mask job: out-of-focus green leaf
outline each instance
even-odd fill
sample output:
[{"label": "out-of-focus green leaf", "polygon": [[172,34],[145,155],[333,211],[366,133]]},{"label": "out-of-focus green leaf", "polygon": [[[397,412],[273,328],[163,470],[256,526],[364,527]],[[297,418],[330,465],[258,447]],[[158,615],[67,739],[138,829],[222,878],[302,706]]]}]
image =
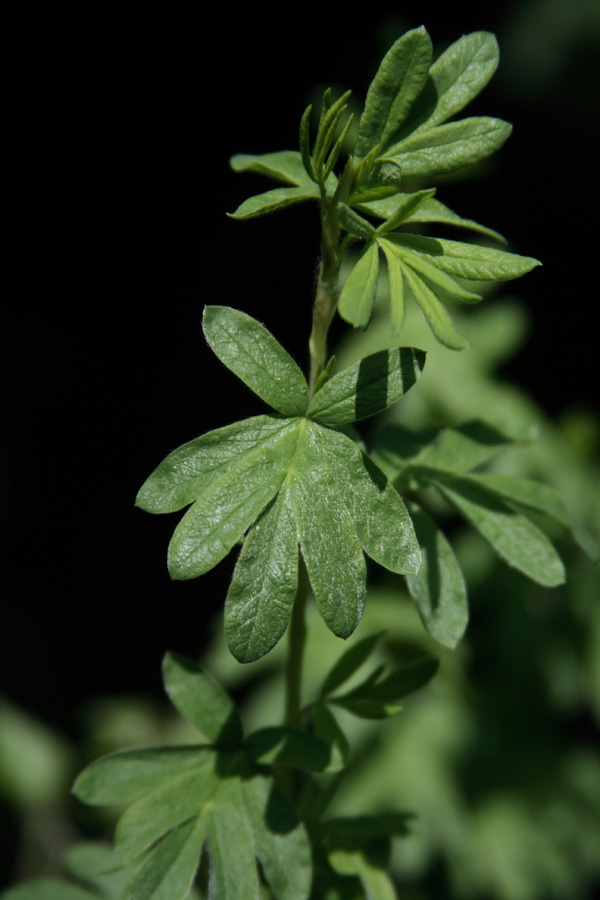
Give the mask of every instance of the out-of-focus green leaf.
[{"label": "out-of-focus green leaf", "polygon": [[397,714],[402,708],[399,701],[426,684],[437,673],[438,661],[428,657],[424,657],[406,664],[382,678],[369,677],[361,684],[343,696],[330,697],[329,702],[339,706],[360,717],[367,718],[385,718]]},{"label": "out-of-focus green leaf", "polygon": [[376,292],[379,264],[379,254],[377,242],[371,241],[367,245],[345,281],[341,291],[338,303],[338,311],[343,319],[356,327],[366,327],[371,318]]},{"label": "out-of-focus green leaf", "polygon": [[98,900],[99,895],[84,888],[73,885],[62,879],[49,877],[32,880],[4,891],[0,896],[2,900]]},{"label": "out-of-focus green leaf", "polygon": [[326,771],[332,772],[342,770],[347,762],[349,754],[349,742],[329,708],[325,703],[319,702],[312,709],[312,715],[313,729],[315,736],[326,742],[331,749],[330,758]]},{"label": "out-of-focus green leaf", "polygon": [[300,368],[269,331],[254,318],[230,307],[222,306],[206,306],[203,315],[203,330],[210,347],[221,361],[263,400],[285,416],[303,415],[306,411],[309,399],[308,386]]},{"label": "out-of-focus green leaf", "polygon": [[383,632],[379,632],[361,639],[345,650],[330,670],[323,684],[321,691],[321,697],[325,697],[351,677],[372,653]]},{"label": "out-of-focus green leaf", "polygon": [[232,213],[227,214],[231,218],[245,220],[254,218],[284,209],[297,204],[311,200],[319,199],[319,189],[317,184],[311,183],[300,187],[278,188],[248,198]]},{"label": "out-of-focus green leaf", "polygon": [[230,650],[240,662],[251,662],[266,654],[279,640],[287,627],[295,598],[298,581],[298,539],[289,490],[285,485],[252,526],[247,536],[232,578],[225,607],[225,630]]},{"label": "out-of-focus green leaf", "polygon": [[236,747],[242,742],[242,724],[234,704],[218,682],[217,682],[197,664],[183,656],[167,653],[163,661],[163,678],[166,691],[174,706],[211,744],[221,747]]},{"label": "out-of-focus green leaf", "polygon": [[273,726],[256,731],[245,741],[245,749],[247,757],[253,762],[263,765],[273,765],[291,767],[307,771],[324,771],[330,763],[331,750],[328,744],[314,735],[299,729],[280,726]]},{"label": "out-of-focus green leaf", "polygon": [[418,573],[407,576],[407,583],[424,626],[432,638],[443,646],[453,649],[464,635],[468,621],[468,607],[465,583],[461,570],[450,545],[443,534],[429,516],[411,504],[410,511],[421,550],[422,561]]},{"label": "out-of-focus green leaf", "polygon": [[331,866],[340,875],[349,876],[356,875],[359,879],[365,892],[365,900],[397,900],[397,894],[393,882],[385,870],[373,864],[366,855],[359,851],[335,850],[329,854],[328,859]]},{"label": "out-of-focus green leaf", "polygon": [[309,406],[308,415],[320,424],[335,426],[369,417],[384,409],[408,391],[416,382],[420,376],[425,360],[425,353],[419,349],[406,347],[381,351],[359,360],[332,377],[313,397]]}]

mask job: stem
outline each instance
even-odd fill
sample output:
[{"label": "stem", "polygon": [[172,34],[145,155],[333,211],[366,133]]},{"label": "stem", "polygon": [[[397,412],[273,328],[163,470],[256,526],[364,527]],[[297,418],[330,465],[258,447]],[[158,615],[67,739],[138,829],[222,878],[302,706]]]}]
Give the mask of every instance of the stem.
[{"label": "stem", "polygon": [[303,659],[306,636],[305,610],[309,591],[309,581],[304,562],[300,559],[298,587],[290,622],[288,644],[288,655],[286,673],[285,725],[289,727],[297,727],[301,700],[301,686]]}]

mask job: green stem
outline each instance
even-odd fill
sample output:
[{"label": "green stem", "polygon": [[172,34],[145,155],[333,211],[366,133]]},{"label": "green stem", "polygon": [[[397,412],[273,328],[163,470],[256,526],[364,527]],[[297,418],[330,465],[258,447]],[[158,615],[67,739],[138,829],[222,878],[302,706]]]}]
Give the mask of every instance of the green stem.
[{"label": "green stem", "polygon": [[299,582],[288,634],[288,654],[286,674],[285,725],[289,727],[297,727],[301,701],[301,686],[304,649],[306,638],[305,609],[310,587],[305,565],[301,558],[299,570]]}]

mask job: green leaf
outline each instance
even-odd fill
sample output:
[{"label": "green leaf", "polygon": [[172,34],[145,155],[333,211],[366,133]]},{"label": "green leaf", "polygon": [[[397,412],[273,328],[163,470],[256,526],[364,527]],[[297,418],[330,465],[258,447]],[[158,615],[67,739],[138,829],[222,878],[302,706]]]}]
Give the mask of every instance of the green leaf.
[{"label": "green leaf", "polygon": [[[415,464],[442,470],[456,474],[461,474],[489,461],[514,441],[495,427],[476,419],[458,426],[445,428],[440,431],[432,442],[428,443],[413,459]],[[382,440],[388,448],[393,449],[393,431]]]},{"label": "green leaf", "polygon": [[527,519],[505,504],[499,497],[472,478],[447,476],[433,482],[450,502],[474,525],[505,561],[539,584],[550,587],[563,583],[565,579],[564,567],[550,541]]},{"label": "green leaf", "polygon": [[484,159],[500,148],[510,135],[512,127],[509,123],[491,117],[471,117],[426,130],[420,129],[400,143],[388,149],[384,158],[397,163],[401,168],[404,177],[419,176],[448,173],[466,166],[472,165]]},{"label": "green leaf", "polygon": [[307,415],[320,424],[334,426],[366,418],[384,409],[408,391],[416,382],[420,376],[425,360],[425,352],[417,349],[404,347],[381,351],[366,357],[352,364],[334,376],[315,394],[310,402]]},{"label": "green leaf", "polygon": [[386,257],[388,276],[390,310],[391,328],[392,337],[396,339],[404,322],[405,316],[404,282],[401,264],[398,256],[386,241],[381,241],[380,245]]},{"label": "green leaf", "polygon": [[338,220],[339,225],[350,234],[363,238],[368,240],[373,237],[375,230],[370,223],[355,212],[351,207],[341,201],[337,204]]},{"label": "green leaf", "polygon": [[312,873],[311,849],[304,827],[286,798],[270,778],[260,775],[242,781],[242,793],[246,811],[254,837],[256,854],[275,898],[279,900],[307,900],[310,892]]},{"label": "green leaf", "polygon": [[521,510],[532,509],[545,514],[566,528],[574,539],[593,561],[598,560],[598,550],[595,540],[580,522],[572,516],[558,492],[548,485],[500,473],[473,474],[471,478],[487,489],[499,495],[506,501]]},{"label": "green leaf", "polygon": [[167,653],[163,661],[163,677],[166,691],[176,709],[212,744],[221,747],[238,747],[242,740],[242,724],[238,713],[233,703],[221,686],[196,663],[179,655]]},{"label": "green leaf", "polygon": [[100,758],[85,768],[76,780],[72,790],[79,800],[90,805],[112,805],[131,802],[148,791],[166,784],[187,771],[205,767],[208,759],[214,759],[214,751],[207,747],[182,747],[152,748],[125,751]]},{"label": "green leaf", "polygon": [[385,234],[393,230],[398,227],[411,217],[411,216],[426,200],[431,198],[435,192],[435,189],[414,192],[409,194],[400,194],[396,195],[395,202],[392,210],[389,216],[376,230],[376,234]]},{"label": "green leaf", "polygon": [[321,691],[320,696],[325,697],[351,677],[370,656],[384,632],[379,632],[368,636],[354,643],[346,650],[342,654],[330,670],[324,681]]},{"label": "green leaf", "polygon": [[435,294],[422,278],[402,261],[403,274],[435,337],[443,344],[450,349],[461,350],[469,347],[469,342],[455,329],[450,316]]},{"label": "green leaf", "polygon": [[393,234],[386,238],[401,247],[405,247],[418,253],[438,268],[451,275],[468,279],[485,281],[508,280],[520,277],[541,264],[537,260],[500,250],[477,245],[405,234]]},{"label": "green leaf", "polygon": [[[506,243],[506,239],[498,232],[469,219],[463,218],[454,212],[434,197],[431,197],[418,206],[406,221],[422,223],[441,223],[456,227],[472,230],[502,243]],[[372,210],[365,210],[374,215],[380,215]]]},{"label": "green leaf", "polygon": [[421,550],[422,560],[421,566],[417,574],[407,575],[407,583],[420,617],[426,630],[433,639],[443,646],[454,649],[464,634],[468,621],[468,609],[466,589],[463,576],[450,544],[431,518],[413,504],[409,507]]},{"label": "green leaf", "polygon": [[1,900],[97,900],[98,894],[90,892],[86,889],[72,885],[62,879],[56,878],[38,878],[13,887],[2,893]]},{"label": "green leaf", "polygon": [[358,849],[363,848],[370,842],[378,841],[396,836],[406,837],[409,833],[409,822],[413,817],[413,813],[395,812],[389,813],[338,818],[328,820],[323,826],[323,839],[326,846],[330,848]]},{"label": "green leaf", "polygon": [[226,214],[231,218],[245,220],[254,218],[287,208],[293,205],[311,200],[319,199],[319,189],[317,185],[312,183],[300,187],[278,188],[248,198],[232,213]]},{"label": "green leaf", "polygon": [[340,637],[348,637],[355,629],[362,614],[365,592],[366,567],[361,547],[352,519],[341,498],[330,482],[330,473],[313,450],[314,439],[307,430],[300,442],[295,462],[295,475],[291,483],[292,502],[297,523],[301,549],[318,609],[330,629]]},{"label": "green leaf", "polygon": [[274,765],[296,768],[306,771],[324,771],[329,765],[331,753],[330,747],[326,742],[303,730],[281,726],[274,726],[258,730],[248,737],[245,743],[246,757],[253,762],[262,765]]},{"label": "green leaf", "polygon": [[335,850],[329,854],[328,859],[330,864],[335,871],[344,876],[358,876],[365,892],[365,900],[397,900],[397,894],[393,883],[389,875],[379,866],[371,862],[363,852],[355,851]]},{"label": "green leaf", "polygon": [[112,856],[112,849],[109,844],[98,841],[80,841],[70,846],[64,855],[64,866],[68,875],[80,884],[84,885],[94,892],[94,897],[98,896],[120,900],[126,885],[131,878],[132,870],[131,866],[126,867],[117,872],[107,872],[107,866]]},{"label": "green leaf", "polygon": [[206,836],[206,823],[201,816],[179,826],[165,837],[147,858],[125,890],[122,900],[186,900],[198,867],[201,850]]},{"label": "green leaf", "polygon": [[232,578],[225,607],[225,628],[229,649],[240,662],[251,662],[266,654],[278,641],[286,630],[295,598],[298,581],[298,540],[289,489],[284,485],[272,502],[261,514],[248,533]]},{"label": "green leaf", "polygon": [[223,781],[219,789],[209,820],[209,828],[208,832],[210,860],[209,877],[209,895],[212,900],[258,900],[258,878],[255,860],[254,838],[245,808],[240,779],[230,778]]},{"label": "green leaf", "polygon": [[315,736],[326,742],[330,748],[330,760],[326,771],[331,772],[339,771],[345,767],[349,754],[349,743],[344,733],[341,729],[337,721],[325,703],[319,702],[312,707],[313,732]]},{"label": "green leaf", "polygon": [[329,702],[346,709],[357,716],[365,718],[384,718],[397,714],[402,708],[399,702],[402,698],[424,686],[435,674],[438,668],[438,661],[429,657],[424,657],[401,666],[382,679],[376,681],[371,677],[345,695],[330,698]]},{"label": "green leaf", "polygon": [[223,306],[206,306],[203,315],[203,327],[206,338],[213,351],[223,363],[262,399],[285,416],[303,415],[307,408],[309,396],[307,383],[298,365],[264,326],[252,317],[232,308]]},{"label": "green leaf", "polygon": [[453,297],[469,303],[477,303],[483,299],[481,295],[469,291],[463,287],[450,276],[438,268],[419,254],[393,243],[379,239],[380,246],[388,243],[388,250],[392,253],[397,255],[401,262],[410,267],[420,277],[425,279],[429,283],[434,285],[436,289],[444,292]]},{"label": "green leaf", "polygon": [[305,169],[301,154],[296,151],[282,151],[258,155],[239,154],[230,158],[231,168],[236,172],[252,172],[260,174],[289,185],[298,186],[312,186],[311,181]]},{"label": "green leaf", "polygon": [[491,33],[481,31],[465,35],[455,42],[439,57],[430,69],[430,78],[418,101],[412,108],[410,117],[406,124],[407,128],[424,127],[430,128],[442,123],[462,110],[486,85],[496,70],[499,56],[496,38]]},{"label": "green leaf", "polygon": [[357,159],[364,157],[371,148],[379,144],[385,149],[405,120],[412,105],[425,85],[432,57],[431,41],[424,26],[405,33],[392,47],[385,56],[369,89],[363,114],[360,120],[355,155]]},{"label": "green leaf", "polygon": [[290,459],[297,442],[298,430],[285,434],[276,444],[256,450],[212,484],[187,512],[177,527],[169,545],[168,564],[171,577],[178,580],[194,578],[208,571],[227,555],[238,540],[277,493],[286,474]]},{"label": "green leaf", "polygon": [[316,183],[317,180],[315,176],[312,158],[310,150],[310,119],[313,105],[309,105],[304,112],[301,118],[299,133],[299,142],[301,159],[305,172],[304,178],[308,175],[309,179]]},{"label": "green leaf", "polygon": [[196,501],[212,483],[239,463],[254,450],[275,444],[283,435],[296,427],[295,423],[272,414],[253,417],[212,431],[185,444],[169,454],[144,483],[136,498],[136,505],[150,513],[168,513],[177,511]]},{"label": "green leaf", "polygon": [[343,434],[327,429],[316,427],[314,431],[325,465],[329,466],[330,476],[352,517],[358,537],[365,552],[379,564],[396,573],[417,573],[420,563],[420,550],[409,515],[398,493],[387,478],[350,438]]},{"label": "green leaf", "polygon": [[343,319],[356,327],[366,327],[371,317],[376,292],[379,264],[379,254],[377,242],[371,241],[367,245],[345,281],[341,291],[338,303],[338,312]]}]

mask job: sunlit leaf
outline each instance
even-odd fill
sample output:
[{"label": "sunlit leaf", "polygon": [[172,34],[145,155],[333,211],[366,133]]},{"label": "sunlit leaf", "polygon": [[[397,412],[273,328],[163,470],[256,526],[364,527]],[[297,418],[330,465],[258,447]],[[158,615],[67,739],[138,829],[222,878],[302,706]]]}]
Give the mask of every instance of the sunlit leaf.
[{"label": "sunlit leaf", "polygon": [[371,317],[376,293],[379,264],[379,254],[377,242],[371,241],[367,245],[346,279],[342,288],[338,303],[338,311],[342,318],[356,327],[366,327]]}]

